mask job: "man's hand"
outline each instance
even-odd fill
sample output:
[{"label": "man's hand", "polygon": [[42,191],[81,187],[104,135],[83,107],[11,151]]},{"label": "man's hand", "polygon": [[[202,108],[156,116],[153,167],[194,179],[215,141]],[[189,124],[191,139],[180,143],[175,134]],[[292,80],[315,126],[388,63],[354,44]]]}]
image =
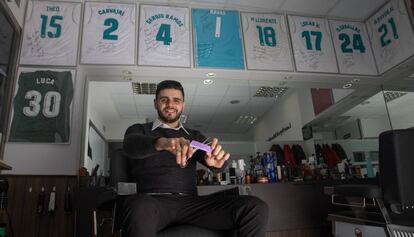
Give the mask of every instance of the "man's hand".
[{"label": "man's hand", "polygon": [[211,145],[210,145],[212,148],[213,149],[211,153],[206,153],[205,158],[206,164],[211,167],[220,168],[222,167],[226,160],[228,160],[230,156],[230,154],[226,152],[222,149],[222,146],[218,144],[218,140],[217,138],[213,138],[212,141]]},{"label": "man's hand", "polygon": [[168,151],[172,153],[176,156],[176,163],[182,167],[185,167],[187,164],[187,159],[191,158],[194,152],[194,149],[189,145],[190,141],[186,139],[181,137],[179,138],[168,138],[160,137],[155,143],[155,149],[158,151],[164,150]]}]

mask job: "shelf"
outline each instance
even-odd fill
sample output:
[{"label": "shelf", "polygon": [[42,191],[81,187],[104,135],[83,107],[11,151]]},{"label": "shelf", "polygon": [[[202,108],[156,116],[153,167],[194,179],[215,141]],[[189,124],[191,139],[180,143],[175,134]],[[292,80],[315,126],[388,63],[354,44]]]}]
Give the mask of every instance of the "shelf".
[{"label": "shelf", "polygon": [[0,160],[0,170],[12,170],[12,167],[6,164],[4,161]]},{"label": "shelf", "polygon": [[[365,161],[361,161],[363,162],[352,162],[351,165],[365,165],[368,163]],[[379,163],[379,161],[371,161],[371,164],[374,165],[378,165]]]}]

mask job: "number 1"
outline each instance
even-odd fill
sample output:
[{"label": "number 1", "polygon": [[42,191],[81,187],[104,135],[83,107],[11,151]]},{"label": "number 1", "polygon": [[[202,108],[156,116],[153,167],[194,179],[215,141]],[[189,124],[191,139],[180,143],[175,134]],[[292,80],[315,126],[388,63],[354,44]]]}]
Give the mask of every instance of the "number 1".
[{"label": "number 1", "polygon": [[221,34],[221,17],[216,17],[216,21],[215,36],[216,38],[220,38]]}]

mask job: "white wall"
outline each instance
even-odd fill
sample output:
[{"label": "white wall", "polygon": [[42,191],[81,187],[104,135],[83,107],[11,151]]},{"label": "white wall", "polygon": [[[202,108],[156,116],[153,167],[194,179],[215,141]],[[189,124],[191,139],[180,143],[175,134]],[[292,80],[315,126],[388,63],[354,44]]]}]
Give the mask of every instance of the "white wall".
[{"label": "white wall", "polygon": [[126,129],[130,126],[136,123],[146,123],[145,119],[141,119],[135,118],[133,119],[122,119],[114,121],[106,121],[105,125],[106,129],[106,136],[108,140],[123,140]]},{"label": "white wall", "polygon": [[380,118],[366,118],[360,119],[361,125],[362,138],[378,138],[381,132],[391,129],[390,123],[387,116],[384,116]]},{"label": "white wall", "polygon": [[302,120],[302,124],[306,124],[313,120],[315,117],[312,100],[311,93],[311,89],[309,88],[299,88],[295,90],[297,90],[297,94],[299,103],[301,119]]},{"label": "white wall", "polygon": [[[393,129],[404,129],[414,127],[414,109],[412,110],[406,112],[408,113],[401,115],[403,114],[398,114],[398,116],[396,116],[394,115],[392,110],[389,111],[391,119],[391,121]],[[409,105],[408,104],[404,106],[413,106],[411,105],[413,104]]]},{"label": "white wall", "polygon": [[252,129],[251,134],[254,141],[258,142],[262,142],[273,136],[274,133],[279,131],[283,128],[291,124],[291,128],[289,129],[279,136],[273,139],[271,142],[276,143],[279,141],[299,141],[303,140],[302,133],[302,126],[301,113],[299,103],[299,90],[291,89],[291,91],[284,95],[279,102],[276,103],[263,117],[256,126]]},{"label": "white wall", "polygon": [[361,135],[360,128],[358,120],[353,120],[339,127],[335,130],[336,132],[337,139],[344,139],[344,136],[348,136],[348,138],[345,138],[348,139],[361,139]]},{"label": "white wall", "polygon": [[340,100],[344,98],[348,95],[352,93],[355,90],[351,89],[332,89],[332,91],[334,102],[335,103],[339,102]]},{"label": "white wall", "polygon": [[223,133],[202,133],[207,137],[216,137],[221,141],[252,141],[252,137],[250,137],[248,133],[242,134]]}]

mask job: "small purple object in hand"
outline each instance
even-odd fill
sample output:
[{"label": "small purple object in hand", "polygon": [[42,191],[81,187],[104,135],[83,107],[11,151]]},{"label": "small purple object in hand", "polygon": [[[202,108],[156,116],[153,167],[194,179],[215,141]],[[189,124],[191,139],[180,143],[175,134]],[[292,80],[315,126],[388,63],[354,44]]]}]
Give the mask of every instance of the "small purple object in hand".
[{"label": "small purple object in hand", "polygon": [[209,153],[213,152],[212,151],[212,150],[211,146],[208,145],[194,140],[192,142],[191,140],[190,146],[196,149],[199,149]]}]

